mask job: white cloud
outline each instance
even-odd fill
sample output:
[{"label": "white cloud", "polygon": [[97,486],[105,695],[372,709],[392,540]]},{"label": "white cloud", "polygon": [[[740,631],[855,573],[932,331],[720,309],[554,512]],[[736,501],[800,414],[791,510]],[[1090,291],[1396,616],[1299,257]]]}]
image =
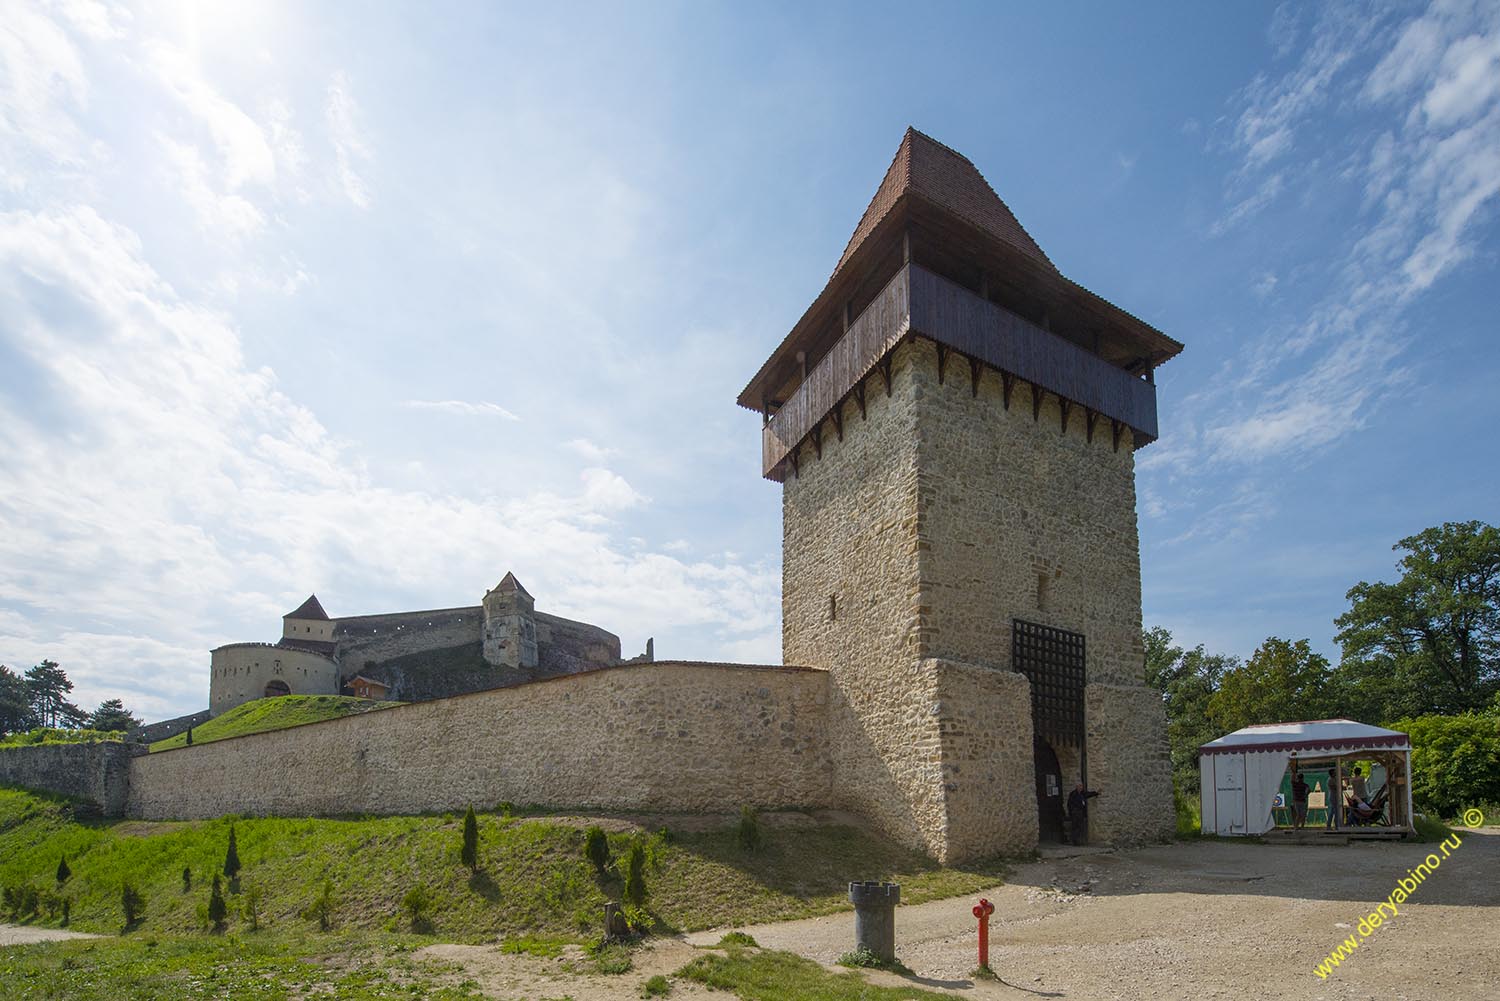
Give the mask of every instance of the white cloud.
[{"label": "white cloud", "polygon": [[611,456],[617,454],[617,450],[601,446],[589,439],[583,438],[575,438],[566,442],[565,447],[577,453],[590,462],[599,463]]},{"label": "white cloud", "polygon": [[344,72],[338,72],[332,79],[328,87],[325,115],[335,149],[339,182],[350,201],[360,208],[368,208],[370,204],[370,193],[367,185],[355,168],[356,161],[369,160],[370,152],[356,124],[357,104],[351,92],[350,80]]},{"label": "white cloud", "polygon": [[251,201],[237,194],[219,193],[214,190],[206,167],[196,146],[177,142],[164,136],[158,136],[157,140],[162,152],[165,165],[171,173],[181,197],[193,211],[201,227],[212,235],[239,242],[258,233],[265,227],[265,216]]},{"label": "white cloud", "polygon": [[204,78],[194,60],[175,47],[159,40],[146,45],[147,57],[159,80],[198,121],[206,129],[214,144],[220,160],[220,179],[227,190],[234,191],[248,184],[271,185],[276,181],[276,157],[266,133],[244,110],[221,94]]},{"label": "white cloud", "polygon": [[407,400],[402,405],[407,408],[437,411],[462,416],[492,417],[512,421],[519,421],[520,417],[511,411],[495,403],[483,401],[477,402],[454,400],[433,401]]}]

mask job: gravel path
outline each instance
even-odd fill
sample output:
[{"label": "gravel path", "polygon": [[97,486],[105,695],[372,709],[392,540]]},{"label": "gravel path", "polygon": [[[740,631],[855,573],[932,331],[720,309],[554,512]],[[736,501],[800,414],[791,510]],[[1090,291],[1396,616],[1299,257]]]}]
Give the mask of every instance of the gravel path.
[{"label": "gravel path", "polygon": [[22,926],[0,923],[0,947],[32,944],[44,942],[74,939],[97,938],[102,936],[53,928]]},{"label": "gravel path", "polygon": [[[991,964],[1002,983],[969,980],[977,961],[972,898],[901,907],[897,913],[897,952],[925,986],[950,989],[971,997],[1101,999],[1378,999],[1382,1001],[1446,998],[1500,1001],[1500,829],[1464,832],[1463,843],[1332,976],[1321,980],[1312,970],[1393,888],[1435,845],[1358,842],[1348,847],[1272,846],[1240,842],[1184,843],[1032,863],[1019,867],[1006,885],[983,893],[997,906],[991,924]],[[852,947],[852,912],[834,916],[746,928],[763,947],[790,950],[828,964]],[[716,942],[723,929],[688,936],[692,943]]]}]

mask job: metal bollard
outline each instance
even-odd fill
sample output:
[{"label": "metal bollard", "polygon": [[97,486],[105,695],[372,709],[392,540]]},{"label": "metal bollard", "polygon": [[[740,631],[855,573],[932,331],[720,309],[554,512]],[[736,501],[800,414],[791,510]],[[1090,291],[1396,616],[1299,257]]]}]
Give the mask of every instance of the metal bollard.
[{"label": "metal bollard", "polygon": [[849,898],[855,909],[855,929],[856,949],[865,949],[886,963],[895,961],[894,937],[894,910],[900,899],[900,884],[872,881],[850,882]]},{"label": "metal bollard", "polygon": [[994,910],[994,905],[985,898],[981,898],[978,904],[971,911],[978,920],[978,946],[979,968],[989,970],[988,943],[989,919]]}]

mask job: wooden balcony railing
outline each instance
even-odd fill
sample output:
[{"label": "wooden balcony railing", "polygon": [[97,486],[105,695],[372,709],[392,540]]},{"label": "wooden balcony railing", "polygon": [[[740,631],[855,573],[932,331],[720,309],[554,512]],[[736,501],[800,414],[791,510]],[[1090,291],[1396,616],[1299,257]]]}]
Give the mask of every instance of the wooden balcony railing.
[{"label": "wooden balcony railing", "polygon": [[785,481],[791,455],[825,418],[909,335],[924,336],[968,358],[1053,393],[1093,413],[1132,430],[1139,444],[1157,438],[1155,386],[1082,348],[925,269],[910,264],[903,267],[850,326],[849,330],[821,360],[763,428],[763,474],[769,479]]}]

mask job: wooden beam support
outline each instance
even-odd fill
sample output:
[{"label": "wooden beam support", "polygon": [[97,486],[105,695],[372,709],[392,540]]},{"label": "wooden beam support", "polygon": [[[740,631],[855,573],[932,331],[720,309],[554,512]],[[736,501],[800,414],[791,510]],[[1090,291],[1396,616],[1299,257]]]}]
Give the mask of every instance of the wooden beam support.
[{"label": "wooden beam support", "polygon": [[821,421],[814,425],[811,434],[811,438],[818,458],[821,459],[822,455],[822,423]]},{"label": "wooden beam support", "polygon": [[936,345],[937,351],[938,373],[939,384],[942,385],[944,381],[945,366],[949,351],[946,345],[939,343]]},{"label": "wooden beam support", "polygon": [[1064,397],[1059,396],[1059,401],[1061,432],[1065,435],[1067,430],[1070,411],[1072,405],[1071,401]]},{"label": "wooden beam support", "polygon": [[1095,428],[1099,415],[1096,411],[1086,408],[1086,439],[1091,444]]},{"label": "wooden beam support", "polygon": [[983,364],[970,357],[969,362],[971,378],[971,387],[973,397],[977,398],[981,379],[983,372]]},{"label": "wooden beam support", "polygon": [[1125,426],[1123,422],[1112,418],[1111,421],[1112,426],[1113,448],[1118,453],[1120,438],[1123,430]]},{"label": "wooden beam support", "polygon": [[843,439],[843,424],[842,409],[843,403],[841,401],[830,414],[831,419],[836,431],[837,438],[841,443]]},{"label": "wooden beam support", "polygon": [[888,397],[892,395],[892,354],[889,353],[879,361],[879,368],[883,378],[886,392]]},{"label": "wooden beam support", "polygon": [[1030,383],[1032,400],[1034,422],[1039,421],[1039,414],[1046,391],[1036,384]]},{"label": "wooden beam support", "polygon": [[794,478],[800,479],[800,446],[793,449],[789,454],[793,469]]},{"label": "wooden beam support", "polygon": [[1010,407],[1012,393],[1015,381],[1015,377],[1011,372],[1001,371],[1003,395],[1003,400],[1004,408],[1008,411]]},{"label": "wooden beam support", "polygon": [[862,378],[855,387],[854,392],[854,396],[858,405],[862,420],[867,419],[866,409],[865,382]]}]

